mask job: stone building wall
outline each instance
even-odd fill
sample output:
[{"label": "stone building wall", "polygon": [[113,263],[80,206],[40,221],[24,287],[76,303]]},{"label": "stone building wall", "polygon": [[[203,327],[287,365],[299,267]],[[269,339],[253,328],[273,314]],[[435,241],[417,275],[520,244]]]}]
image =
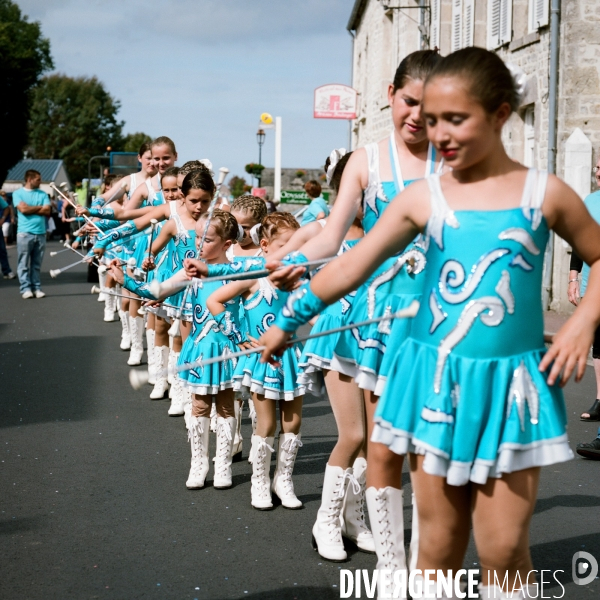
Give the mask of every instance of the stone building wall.
[{"label": "stone building wall", "polygon": [[[408,6],[416,0],[362,0],[362,16],[354,18],[355,30],[353,86],[358,90],[361,100],[357,119],[354,123],[353,148],[383,138],[391,129],[390,111],[384,93],[400,60],[409,53],[421,47],[417,23],[419,10],[391,10],[386,14],[382,6]],[[594,165],[600,152],[600,0],[561,0],[556,174],[565,178],[565,142],[578,127],[592,143]],[[503,132],[503,140],[510,156],[516,160],[537,168],[546,169],[548,165],[549,75],[550,57],[550,27],[545,26],[532,33],[528,32],[529,0],[512,0],[512,39],[495,51],[506,61],[519,66],[528,76],[527,92],[517,113],[513,115]],[[572,309],[565,295],[571,247],[556,237],[553,270],[552,309],[569,313]],[[488,0],[475,0],[474,31],[474,45],[487,48]],[[444,56],[451,51],[452,0],[441,0],[440,51]]]}]

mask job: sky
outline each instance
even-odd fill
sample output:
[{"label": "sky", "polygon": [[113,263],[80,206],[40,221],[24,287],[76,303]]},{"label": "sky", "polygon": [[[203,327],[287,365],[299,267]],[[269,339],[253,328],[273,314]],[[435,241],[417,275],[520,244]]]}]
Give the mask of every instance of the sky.
[{"label": "sky", "polygon": [[[262,112],[282,117],[282,167],[313,168],[321,166],[334,147],[348,147],[348,122],[312,118],[314,88],[329,83],[351,83],[351,38],[346,28],[354,0],[14,0],[31,21],[40,21],[44,36],[50,39],[55,71],[70,76],[96,76],[122,105],[117,118],[125,121],[124,133],[142,131],[152,136],[167,135],[175,141],[179,156],[178,165],[190,159],[210,158],[215,170],[224,165],[234,174],[250,177],[244,172],[244,164],[259,161],[256,133]],[[268,168],[274,164],[274,131],[268,129],[261,162]]]}]

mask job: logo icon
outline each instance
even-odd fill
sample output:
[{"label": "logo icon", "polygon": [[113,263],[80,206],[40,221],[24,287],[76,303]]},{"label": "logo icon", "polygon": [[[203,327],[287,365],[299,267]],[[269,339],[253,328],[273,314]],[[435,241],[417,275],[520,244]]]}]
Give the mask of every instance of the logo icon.
[{"label": "logo icon", "polygon": [[594,557],[589,553],[580,550],[573,555],[572,564],[572,577],[575,584],[582,586],[587,585],[595,579],[598,573],[598,563]]}]

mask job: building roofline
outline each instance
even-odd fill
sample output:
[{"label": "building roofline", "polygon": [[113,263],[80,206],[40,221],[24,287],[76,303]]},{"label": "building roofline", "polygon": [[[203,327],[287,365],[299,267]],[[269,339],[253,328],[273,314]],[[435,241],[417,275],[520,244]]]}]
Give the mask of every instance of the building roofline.
[{"label": "building roofline", "polygon": [[355,0],[354,4],[347,26],[347,30],[350,31],[356,30],[361,21],[364,10],[366,7],[368,0]]}]

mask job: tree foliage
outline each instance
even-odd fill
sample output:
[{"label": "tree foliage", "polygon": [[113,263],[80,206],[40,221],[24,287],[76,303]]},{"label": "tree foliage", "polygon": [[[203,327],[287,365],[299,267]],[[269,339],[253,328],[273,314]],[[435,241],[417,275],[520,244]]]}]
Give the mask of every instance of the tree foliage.
[{"label": "tree foliage", "polygon": [[256,163],[250,163],[246,165],[245,166],[245,171],[249,174],[256,177],[260,177],[265,167],[263,165]]},{"label": "tree foliage", "polygon": [[5,142],[0,147],[0,184],[3,182],[9,169],[21,159],[23,150],[27,142],[27,127],[30,105],[30,90],[39,80],[43,72],[53,68],[49,40],[42,37],[40,24],[36,22],[28,22],[27,17],[22,15],[18,6],[9,0],[0,0],[0,128]]},{"label": "tree foliage", "polygon": [[142,144],[152,142],[153,138],[150,136],[142,132],[135,132],[137,133],[127,134],[123,139],[122,150],[128,152],[138,152]]},{"label": "tree foliage", "polygon": [[236,198],[246,192],[251,190],[251,186],[249,186],[244,178],[238,176],[234,176],[228,181],[228,186],[234,198]]},{"label": "tree foliage", "polygon": [[121,104],[111,97],[102,84],[95,78],[73,78],[60,74],[54,74],[43,78],[33,92],[33,100],[31,109],[28,151],[33,158],[60,159],[64,160],[68,173],[73,180],[79,180],[87,176],[89,159],[93,156],[105,153],[108,146],[114,149],[122,147],[123,141],[121,133],[124,122],[117,121],[116,116]]}]

